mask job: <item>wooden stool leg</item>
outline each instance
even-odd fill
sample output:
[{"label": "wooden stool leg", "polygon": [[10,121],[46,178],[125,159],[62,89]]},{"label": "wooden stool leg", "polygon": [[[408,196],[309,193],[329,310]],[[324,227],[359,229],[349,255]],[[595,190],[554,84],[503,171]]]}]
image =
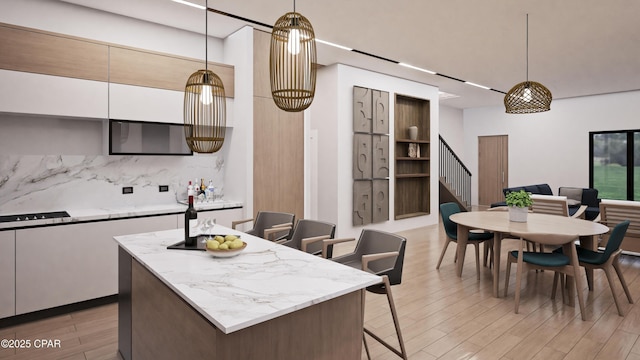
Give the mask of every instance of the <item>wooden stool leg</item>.
[{"label": "wooden stool leg", "polygon": [[404,360],[408,359],[402,335],[396,310],[391,291],[391,287],[387,275],[383,275],[383,281],[387,297],[395,327],[398,340],[400,347],[400,352],[395,348],[379,337],[366,328],[364,328],[364,332],[372,337]]}]

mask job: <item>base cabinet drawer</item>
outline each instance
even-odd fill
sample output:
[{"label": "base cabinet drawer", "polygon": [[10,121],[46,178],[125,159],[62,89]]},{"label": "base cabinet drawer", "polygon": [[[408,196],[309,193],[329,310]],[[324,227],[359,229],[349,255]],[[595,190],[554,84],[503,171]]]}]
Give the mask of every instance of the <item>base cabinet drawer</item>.
[{"label": "base cabinet drawer", "polygon": [[177,225],[177,214],[153,217],[127,219],[16,230],[15,247],[15,283],[16,315],[116,294],[118,293],[118,248],[112,236],[163,230],[175,229]]}]

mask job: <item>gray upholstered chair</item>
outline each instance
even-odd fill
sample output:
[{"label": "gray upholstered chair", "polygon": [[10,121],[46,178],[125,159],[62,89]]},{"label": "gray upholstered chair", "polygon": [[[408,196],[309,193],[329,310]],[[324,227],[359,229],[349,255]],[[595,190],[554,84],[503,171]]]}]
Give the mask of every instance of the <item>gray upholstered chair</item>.
[{"label": "gray upholstered chair", "polygon": [[[391,291],[391,285],[401,284],[402,273],[406,243],[406,239],[401,236],[377,230],[364,229],[361,233],[360,237],[353,252],[336,257],[331,259],[337,262],[382,276],[381,283],[368,287],[367,291],[380,294],[386,294],[394,323],[399,344],[400,351],[365,327],[363,331],[403,359],[407,359],[407,354],[402,336],[398,318]],[[325,243],[323,253],[326,254],[327,245],[354,239],[335,239],[322,241]],[[367,355],[370,359],[369,349],[363,334],[363,339]]]},{"label": "gray upholstered chair", "polygon": [[[322,240],[334,238],[336,225],[331,223],[307,219],[299,219],[290,238],[278,241],[280,244],[300,250],[316,255],[320,255],[322,251]],[[327,257],[331,257],[331,249]]]},{"label": "gray upholstered chair", "polygon": [[248,234],[274,241],[285,239],[289,237],[293,226],[294,218],[294,214],[279,212],[259,211],[255,219],[246,219],[234,221],[232,223],[232,228],[236,229],[237,225],[253,221],[253,228],[245,232]]}]

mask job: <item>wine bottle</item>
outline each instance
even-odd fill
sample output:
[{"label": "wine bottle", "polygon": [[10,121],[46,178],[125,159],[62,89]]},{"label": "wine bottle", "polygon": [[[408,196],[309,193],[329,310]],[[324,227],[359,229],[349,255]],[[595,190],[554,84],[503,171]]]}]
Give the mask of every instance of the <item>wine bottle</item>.
[{"label": "wine bottle", "polygon": [[193,247],[197,246],[197,238],[196,234],[197,226],[197,212],[193,206],[194,198],[192,194],[188,199],[188,207],[185,213],[185,223],[184,227],[185,231],[185,246],[189,246]]}]

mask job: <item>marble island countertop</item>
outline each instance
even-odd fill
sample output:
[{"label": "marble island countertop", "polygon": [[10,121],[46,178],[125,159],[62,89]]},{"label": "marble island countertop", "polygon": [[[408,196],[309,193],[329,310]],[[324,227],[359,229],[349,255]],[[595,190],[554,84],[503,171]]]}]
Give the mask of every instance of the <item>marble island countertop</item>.
[{"label": "marble island countertop", "polygon": [[115,241],[129,254],[218,328],[226,334],[252,326],[324,301],[338,297],[380,282],[380,277],[284,246],[217,225],[212,231],[219,234],[238,234],[248,245],[240,255],[230,258],[214,258],[206,251],[167,250],[167,246],[181,241],[184,235],[182,229],[113,237]]},{"label": "marble island countertop", "polygon": [[[144,205],[138,206],[72,209],[61,209],[71,215],[68,217],[43,219],[23,221],[0,222],[0,230],[7,229],[15,229],[25,227],[54,225],[59,224],[101,220],[105,220],[144,216],[170,214],[184,212],[188,206],[180,203],[174,203],[170,204]],[[242,207],[242,202],[226,201],[207,202],[197,203],[193,206],[199,211],[215,210]]]}]

